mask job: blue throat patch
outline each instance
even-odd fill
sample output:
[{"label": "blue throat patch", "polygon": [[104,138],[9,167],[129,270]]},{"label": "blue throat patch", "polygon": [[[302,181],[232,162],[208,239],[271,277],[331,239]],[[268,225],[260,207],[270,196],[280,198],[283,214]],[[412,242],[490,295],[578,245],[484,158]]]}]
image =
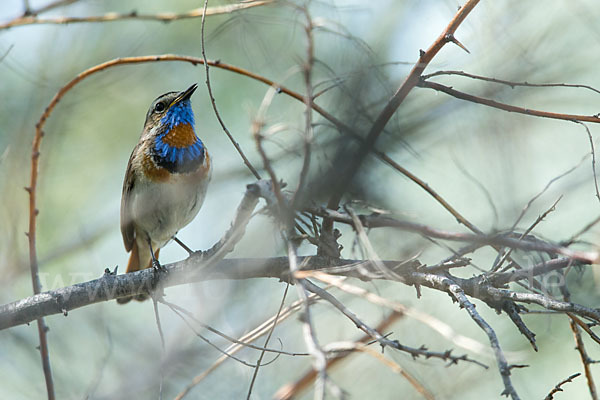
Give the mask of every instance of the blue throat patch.
[{"label": "blue throat patch", "polygon": [[154,150],[155,159],[158,164],[166,168],[171,172],[190,172],[194,170],[204,161],[205,151],[202,141],[197,136],[194,143],[188,147],[178,148],[163,142],[163,138],[174,128],[181,124],[189,124],[194,130],[195,122],[190,100],[185,100],[169,108],[161,120],[162,133],[156,136]]}]

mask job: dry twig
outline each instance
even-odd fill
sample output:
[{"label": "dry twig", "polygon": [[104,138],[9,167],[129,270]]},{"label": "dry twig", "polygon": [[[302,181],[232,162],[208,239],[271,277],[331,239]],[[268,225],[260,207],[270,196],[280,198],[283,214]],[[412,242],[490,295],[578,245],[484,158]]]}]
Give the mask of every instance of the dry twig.
[{"label": "dry twig", "polygon": [[[0,30],[29,25],[53,24],[94,23],[102,23],[127,20],[138,21],[148,21],[169,22],[186,19],[203,17],[203,8],[201,7],[182,13],[177,13],[169,12],[153,14],[145,14],[134,11],[127,13],[108,13],[104,15],[97,16],[77,17],[50,17],[42,18],[37,15],[54,8],[72,3],[78,0],[70,0],[58,2],[36,10],[32,10],[24,15],[6,23],[0,25]],[[206,10],[206,16],[214,15],[227,14],[237,11],[243,10],[272,3],[272,0],[253,0],[245,2],[212,7]]]}]

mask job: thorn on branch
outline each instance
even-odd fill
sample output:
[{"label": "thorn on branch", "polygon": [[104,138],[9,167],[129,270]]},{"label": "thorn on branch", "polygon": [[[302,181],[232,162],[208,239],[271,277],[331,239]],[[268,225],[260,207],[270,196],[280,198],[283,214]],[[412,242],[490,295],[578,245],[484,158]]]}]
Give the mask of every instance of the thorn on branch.
[{"label": "thorn on branch", "polygon": [[[513,370],[511,369],[526,368],[531,367],[529,366],[531,365],[523,364],[512,364],[508,365],[508,371]],[[510,372],[508,372],[508,375],[510,375]]]},{"label": "thorn on branch", "polygon": [[112,272],[111,272],[109,268],[105,268],[103,276],[116,276],[117,274],[118,266],[117,264]]},{"label": "thorn on branch", "polygon": [[452,34],[448,34],[444,37],[447,42],[451,42],[455,44],[469,54],[470,54],[470,51]]}]

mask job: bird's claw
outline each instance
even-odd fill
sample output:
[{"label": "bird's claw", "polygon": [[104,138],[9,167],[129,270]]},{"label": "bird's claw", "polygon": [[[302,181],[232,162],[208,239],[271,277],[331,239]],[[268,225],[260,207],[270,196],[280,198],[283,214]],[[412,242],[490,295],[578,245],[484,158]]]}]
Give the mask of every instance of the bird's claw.
[{"label": "bird's claw", "polygon": [[168,270],[163,266],[160,263],[157,259],[153,259],[152,262],[152,266],[154,270],[155,273],[168,273]]}]

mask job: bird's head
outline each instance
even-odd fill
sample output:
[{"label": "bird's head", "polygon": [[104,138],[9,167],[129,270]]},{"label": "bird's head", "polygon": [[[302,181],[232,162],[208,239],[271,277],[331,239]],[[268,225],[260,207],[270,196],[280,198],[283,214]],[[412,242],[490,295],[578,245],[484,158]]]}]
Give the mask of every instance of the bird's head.
[{"label": "bird's head", "polygon": [[194,126],[194,115],[192,110],[190,98],[197,88],[197,84],[193,84],[189,88],[182,92],[169,92],[162,95],[153,101],[147,113],[144,128],[145,132],[154,132],[154,134],[163,134],[168,131],[181,124],[189,124],[193,130]]}]

